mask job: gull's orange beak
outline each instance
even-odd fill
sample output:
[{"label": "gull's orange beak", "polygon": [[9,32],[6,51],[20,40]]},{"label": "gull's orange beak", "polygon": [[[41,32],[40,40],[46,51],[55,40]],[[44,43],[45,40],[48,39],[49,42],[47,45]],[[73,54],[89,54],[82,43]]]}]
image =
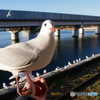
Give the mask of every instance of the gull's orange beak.
[{"label": "gull's orange beak", "polygon": [[48,28],[52,31],[55,32],[56,31],[54,27],[52,28]]}]

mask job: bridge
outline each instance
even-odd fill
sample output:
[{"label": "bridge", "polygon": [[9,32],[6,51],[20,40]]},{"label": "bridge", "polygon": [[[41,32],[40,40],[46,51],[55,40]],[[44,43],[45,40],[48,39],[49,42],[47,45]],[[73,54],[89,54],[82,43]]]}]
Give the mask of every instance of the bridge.
[{"label": "bridge", "polygon": [[0,30],[5,30],[10,32],[11,34],[12,41],[13,40],[17,40],[18,38],[18,32],[23,31],[25,31],[29,33],[34,33],[38,31],[39,31],[41,24],[44,20],[49,19],[55,21],[57,29],[55,33],[55,36],[60,36],[60,30],[72,30],[72,34],[73,38],[75,36],[83,36],[84,34],[84,28],[89,27],[93,27],[95,29],[95,33],[100,33],[100,17],[98,16],[79,15],[71,14],[54,13],[44,12],[27,11],[8,10],[0,10]]}]

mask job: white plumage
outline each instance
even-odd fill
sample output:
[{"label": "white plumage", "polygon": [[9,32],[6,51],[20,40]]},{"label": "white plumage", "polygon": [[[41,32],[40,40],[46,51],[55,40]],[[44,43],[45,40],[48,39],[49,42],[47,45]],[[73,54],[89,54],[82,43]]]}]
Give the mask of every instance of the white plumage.
[{"label": "white plumage", "polygon": [[46,68],[43,72],[45,75],[47,72]]},{"label": "white plumage", "polygon": [[3,83],[3,88],[8,89],[8,85],[7,87],[6,83]]},{"label": "white plumage", "polygon": [[69,61],[68,64],[68,65],[72,65]]},{"label": "white plumage", "polygon": [[0,49],[0,70],[3,70],[11,72],[13,75],[13,76],[17,77],[19,72],[22,71],[32,71],[40,69],[48,65],[52,58],[54,53],[55,47],[55,42],[54,35],[52,34],[55,30],[55,26],[54,22],[50,20],[47,20],[43,22],[39,35],[35,38],[26,42],[17,43]]},{"label": "white plumage", "polygon": [[5,16],[7,17],[11,16],[11,10],[9,10],[7,15]]}]

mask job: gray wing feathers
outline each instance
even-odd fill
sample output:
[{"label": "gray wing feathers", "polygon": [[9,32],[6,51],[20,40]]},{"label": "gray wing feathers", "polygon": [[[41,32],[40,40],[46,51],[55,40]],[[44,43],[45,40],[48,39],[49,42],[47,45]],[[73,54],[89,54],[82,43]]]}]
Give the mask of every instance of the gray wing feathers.
[{"label": "gray wing feathers", "polygon": [[27,66],[30,64],[35,62],[34,61],[38,60],[39,56],[38,52],[37,51],[34,47],[30,46],[29,44],[24,42],[25,43],[20,43],[13,45],[0,49],[0,63],[7,66],[12,67],[17,67],[18,68],[24,66],[22,67]]}]

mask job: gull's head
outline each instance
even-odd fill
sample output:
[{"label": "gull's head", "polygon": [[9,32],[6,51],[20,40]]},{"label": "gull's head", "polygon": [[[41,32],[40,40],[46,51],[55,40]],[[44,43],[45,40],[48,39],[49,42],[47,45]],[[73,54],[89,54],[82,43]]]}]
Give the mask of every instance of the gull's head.
[{"label": "gull's head", "polygon": [[45,33],[46,31],[46,33],[50,33],[55,32],[55,23],[53,21],[49,20],[45,20],[42,24],[41,31]]}]

